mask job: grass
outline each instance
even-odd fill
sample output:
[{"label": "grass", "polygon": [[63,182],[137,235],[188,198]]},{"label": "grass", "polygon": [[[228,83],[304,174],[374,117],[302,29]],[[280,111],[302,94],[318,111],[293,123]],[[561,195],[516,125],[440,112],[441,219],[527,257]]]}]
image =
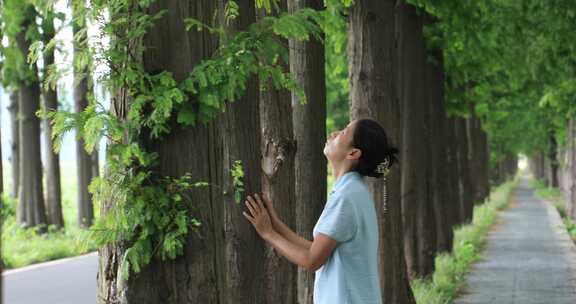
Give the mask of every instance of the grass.
[{"label": "grass", "polygon": [[[7,195],[3,195],[3,203],[2,216],[3,220],[2,231],[2,259],[5,269],[16,268],[40,262],[84,254],[95,250],[96,246],[86,238],[87,231],[80,229],[77,224],[77,212],[76,199],[77,195],[76,172],[73,164],[64,163],[61,165],[62,175],[61,179],[62,185],[62,205],[65,229],[57,232],[53,227],[49,227],[49,233],[39,235],[35,229],[23,229],[18,226],[15,219],[16,202]],[[5,164],[5,190],[11,189],[11,178],[9,164]],[[94,213],[98,214],[97,207]]]},{"label": "grass", "polygon": [[530,182],[531,186],[535,188],[536,195],[543,199],[551,202],[555,206],[559,213],[561,217],[566,229],[572,239],[576,244],[576,224],[571,218],[567,216],[566,211],[566,204],[565,200],[562,195],[560,189],[552,187],[547,187],[541,180],[532,179]]},{"label": "grass", "polygon": [[490,194],[490,198],[482,205],[475,206],[472,223],[458,227],[454,231],[454,243],[452,252],[438,255],[435,259],[435,271],[431,278],[425,279],[416,279],[411,284],[417,303],[422,304],[440,304],[451,303],[464,286],[465,278],[472,264],[480,259],[485,243],[486,235],[497,219],[497,212],[507,207],[510,200],[512,191],[515,186],[517,179],[507,182],[499,186]]}]

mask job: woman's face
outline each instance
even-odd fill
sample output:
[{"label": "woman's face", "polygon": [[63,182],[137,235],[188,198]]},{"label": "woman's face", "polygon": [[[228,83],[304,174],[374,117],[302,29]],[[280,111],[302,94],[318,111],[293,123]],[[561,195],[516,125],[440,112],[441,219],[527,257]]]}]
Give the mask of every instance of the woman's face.
[{"label": "woman's face", "polygon": [[347,158],[348,155],[355,150],[359,150],[352,147],[353,137],[355,126],[356,121],[352,121],[343,129],[339,131],[332,132],[328,137],[323,151],[325,155],[330,162],[339,162]]}]

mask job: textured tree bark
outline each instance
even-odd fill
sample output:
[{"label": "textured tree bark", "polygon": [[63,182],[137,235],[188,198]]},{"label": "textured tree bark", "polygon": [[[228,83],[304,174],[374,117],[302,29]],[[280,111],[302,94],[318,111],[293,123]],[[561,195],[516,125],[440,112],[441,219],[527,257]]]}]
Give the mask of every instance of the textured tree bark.
[{"label": "textured tree bark", "polygon": [[469,154],[471,173],[470,177],[472,184],[474,203],[477,204],[481,204],[484,199],[484,171],[483,167],[484,155],[483,137],[480,122],[475,113],[473,104],[471,102],[470,109],[471,116],[467,118],[467,128],[469,144]]},{"label": "textured tree bark", "polygon": [[[3,202],[4,195],[3,174],[3,163],[2,154],[1,143],[0,145],[0,208],[4,209],[4,200]],[[0,276],[0,304],[4,303],[3,302],[3,276]],[[2,274],[3,270],[3,262],[0,262],[0,274]],[[3,216],[1,216],[0,219],[0,227],[3,227]],[[1,142],[1,129],[0,131],[0,144]],[[3,254],[0,254],[0,258],[1,256]],[[1,126],[1,121],[0,124]]]},{"label": "textured tree bark", "polygon": [[447,154],[447,176],[445,177],[447,180],[449,191],[449,199],[452,203],[454,209],[452,215],[454,218],[452,224],[453,227],[461,224],[464,222],[464,203],[461,194],[461,186],[460,165],[458,160],[457,125],[455,116],[448,116],[446,123]]},{"label": "textured tree bark", "polygon": [[[265,89],[260,91],[260,119],[262,131],[262,190],[272,201],[281,219],[290,227],[295,227],[295,165],[296,143],[293,130],[292,121],[291,94],[288,90],[278,90],[274,89],[270,80],[259,79]],[[296,301],[297,291],[297,268],[280,255],[271,247],[267,247],[265,265],[266,279],[263,283],[266,290],[265,297],[265,303],[292,303]],[[283,0],[278,3],[283,12],[287,7],[287,2]],[[275,275],[282,272],[282,276]],[[284,69],[289,70],[288,65]]]},{"label": "textured tree bark", "polygon": [[469,158],[469,144],[470,140],[468,136],[467,127],[467,119],[462,117],[456,117],[457,142],[460,183],[460,194],[462,203],[464,223],[468,223],[471,222],[473,216],[474,198],[473,187],[471,177],[474,172],[471,167],[471,162]]},{"label": "textured tree bark", "polygon": [[401,54],[400,60],[402,74],[400,95],[403,108],[403,140],[401,148],[402,162],[402,209],[404,213],[404,241],[406,260],[409,274],[411,278],[428,276],[434,272],[434,258],[436,246],[436,233],[435,216],[432,198],[428,196],[430,187],[428,179],[430,170],[429,145],[423,145],[427,140],[427,131],[429,127],[427,119],[427,109],[425,94],[425,79],[424,75],[425,59],[425,47],[422,29],[423,23],[422,17],[414,6],[402,2],[400,6],[400,31],[399,50]]},{"label": "textured tree bark", "polygon": [[[321,214],[326,201],[327,185],[327,163],[322,151],[326,140],[326,95],[324,46],[320,41],[314,40],[307,42],[292,41],[289,41],[290,49],[290,70],[304,91],[308,101],[303,105],[296,95],[292,93],[292,102],[294,137],[297,143],[295,158],[295,185],[296,233],[308,239],[313,239],[312,231],[315,224]],[[297,269],[297,304],[313,304],[314,274],[302,268]],[[323,9],[323,0],[290,0],[287,5],[290,13],[303,8]]]},{"label": "textured tree bark", "polygon": [[[92,179],[92,167],[91,156],[84,148],[84,141],[80,139],[76,141],[76,158],[78,189],[78,223],[80,227],[87,228],[91,226],[94,219],[92,197],[88,191],[88,187]],[[74,92],[74,106],[76,114],[82,112],[88,105],[88,101],[87,97],[91,88],[89,81],[89,77],[86,69],[79,69],[75,63],[73,69],[75,81]],[[72,24],[74,36],[85,27],[85,20],[80,20]],[[80,52],[82,47],[76,39],[73,40],[74,57]],[[73,9],[73,14],[77,19],[78,13],[78,9],[77,5],[84,5],[82,4],[72,5]]]},{"label": "textured tree bark", "polygon": [[[54,151],[53,141],[51,137],[52,133],[52,125],[49,119],[43,119],[45,141],[46,173],[46,202],[48,223],[59,229],[64,227],[61,202],[61,185],[59,159],[59,154]],[[57,92],[51,88],[42,90],[44,103],[44,108],[48,110],[56,110],[58,106]],[[42,26],[44,31],[43,36],[44,43],[46,44],[53,39],[55,32],[52,13],[48,13],[49,15],[44,20]],[[45,70],[44,75],[46,75],[47,67],[54,64],[54,50],[52,49],[44,54],[44,64]]]},{"label": "textured tree bark", "polygon": [[[0,145],[0,206],[4,205],[3,204],[2,200],[2,196],[4,192],[4,187],[3,170],[3,166],[2,149],[1,144]],[[2,133],[0,129],[0,143],[1,143],[1,133]],[[1,264],[0,262],[0,268],[1,266],[2,262]],[[1,290],[0,292],[0,297],[1,295]],[[1,222],[0,223],[0,228],[1,226]],[[1,288],[1,284],[0,286]]]},{"label": "textured tree bark", "polygon": [[[2,152],[1,143],[0,145],[0,208],[4,208],[4,203],[3,199],[4,191],[3,170],[3,163]],[[0,304],[2,304],[3,298],[2,292],[3,288],[3,279],[1,275],[0,277]],[[3,271],[3,262],[0,262],[0,275]],[[4,226],[3,225],[3,216],[1,216],[0,219],[0,227]],[[1,142],[1,131],[0,129],[0,144]],[[0,124],[1,126],[1,121]],[[1,253],[0,256],[1,258]]]},{"label": "textured tree bark", "polygon": [[489,181],[490,171],[490,152],[488,136],[487,132],[483,129],[482,124],[480,119],[478,117],[477,122],[477,126],[479,134],[480,150],[480,172],[481,176],[480,181],[480,195],[482,202],[489,198],[490,191],[490,185]]},{"label": "textured tree bark", "polygon": [[[190,199],[190,215],[203,222],[198,235],[192,233],[188,236],[184,254],[173,261],[154,260],[137,275],[133,274],[127,282],[122,282],[117,273],[124,248],[119,245],[101,248],[98,281],[98,293],[99,303],[220,303],[267,303],[264,296],[267,291],[262,283],[266,280],[264,271],[265,245],[247,220],[242,216],[243,206],[234,202],[234,188],[230,170],[235,160],[240,160],[243,166],[245,194],[260,192],[261,178],[260,122],[259,118],[257,82],[251,80],[244,97],[226,105],[226,112],[210,123],[189,128],[174,128],[172,132],[160,141],[146,143],[147,147],[159,153],[160,160],[156,173],[161,175],[180,176],[185,173],[191,173],[193,180],[210,182],[211,187],[195,189],[185,196]],[[223,8],[225,1],[170,1],[156,1],[148,11],[152,14],[165,9],[166,13],[147,34],[144,41],[147,48],[143,55],[144,68],[150,72],[161,70],[170,71],[178,82],[183,80],[200,61],[211,56],[218,45],[216,36],[204,31],[185,31],[184,18],[192,17],[207,23],[212,22],[216,7]],[[231,27],[242,29],[254,21],[254,1],[237,1],[240,8],[240,14]],[[118,94],[113,104],[113,113],[124,118],[129,102]],[[107,210],[112,202],[108,202],[103,211]],[[284,276],[281,271],[276,276]]]},{"label": "textured tree bark", "polygon": [[[447,161],[448,145],[446,126],[447,117],[444,102],[444,81],[443,58],[442,50],[433,50],[430,55],[434,61],[426,60],[425,66],[426,72],[426,84],[428,115],[428,146],[430,150],[429,163],[431,170],[428,179],[429,191],[428,196],[433,200],[437,234],[436,243],[436,252],[449,252],[452,248],[453,232],[452,228],[455,216],[455,202],[451,199],[449,191]],[[426,22],[433,22],[430,15],[425,15]]]},{"label": "textured tree bark", "polygon": [[[41,225],[40,232],[45,232],[47,223],[43,195],[41,154],[40,137],[40,123],[38,118],[35,114],[40,105],[40,89],[37,76],[20,83],[19,92],[20,128],[19,132],[20,154],[20,159],[25,161],[20,161],[19,188],[19,206],[17,209],[20,213],[17,217],[20,226],[31,227]],[[18,47],[22,54],[28,54],[31,43],[26,37],[26,31],[23,30],[18,33],[16,38]],[[21,27],[25,30],[35,19],[35,10],[30,4],[26,9],[24,20]],[[37,69],[35,64],[31,67],[33,75],[37,75]]]},{"label": "textured tree bark", "polygon": [[[369,117],[378,121],[386,131],[391,145],[398,147],[402,146],[402,101],[398,96],[398,83],[400,68],[397,64],[398,60],[397,39],[396,1],[357,0],[349,13],[349,34],[348,49],[350,82],[351,118],[356,119]],[[415,303],[408,279],[404,257],[401,199],[401,171],[396,164],[387,178],[387,182],[370,178],[366,179],[373,194],[378,215],[380,240],[379,245],[379,261],[381,288],[383,296],[383,303]]]},{"label": "textured tree bark", "polygon": [[549,161],[550,167],[548,179],[550,187],[558,187],[559,183],[558,182],[558,175],[559,163],[557,157],[557,152],[558,146],[555,135],[552,131],[549,137],[549,149],[547,157]]},{"label": "textured tree bark", "polygon": [[99,145],[97,145],[96,144],[94,152],[90,154],[91,160],[91,174],[92,178],[98,177],[100,174],[99,155]]},{"label": "textured tree bark", "polygon": [[569,158],[569,164],[570,162],[569,171],[570,180],[569,187],[570,190],[569,195],[569,201],[568,205],[570,206],[569,216],[574,220],[576,220],[576,118],[569,119],[569,133],[568,142],[570,143]]},{"label": "textured tree bark", "polygon": [[19,89],[15,89],[10,92],[10,104],[8,108],[10,114],[11,136],[10,150],[11,152],[10,160],[12,175],[12,181],[11,196],[16,199],[18,195],[19,182],[20,150],[19,138],[20,126],[18,115],[19,117]]}]

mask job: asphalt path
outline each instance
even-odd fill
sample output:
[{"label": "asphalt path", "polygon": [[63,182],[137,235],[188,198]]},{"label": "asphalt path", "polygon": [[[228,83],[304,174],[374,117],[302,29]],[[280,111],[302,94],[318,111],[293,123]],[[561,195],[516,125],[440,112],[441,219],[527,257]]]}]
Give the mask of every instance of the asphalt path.
[{"label": "asphalt path", "polygon": [[96,303],[96,278],[98,263],[98,258],[97,253],[91,253],[86,255],[37,264],[12,270],[8,270],[3,273],[3,304],[92,304]]}]

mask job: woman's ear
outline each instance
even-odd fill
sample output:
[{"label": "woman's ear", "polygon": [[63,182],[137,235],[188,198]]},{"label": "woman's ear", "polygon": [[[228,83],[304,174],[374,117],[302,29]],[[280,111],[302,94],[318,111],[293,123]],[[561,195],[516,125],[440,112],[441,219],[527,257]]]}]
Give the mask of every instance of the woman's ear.
[{"label": "woman's ear", "polygon": [[352,148],[350,152],[346,155],[346,159],[350,159],[352,160],[361,158],[362,152],[360,149],[356,148]]}]

